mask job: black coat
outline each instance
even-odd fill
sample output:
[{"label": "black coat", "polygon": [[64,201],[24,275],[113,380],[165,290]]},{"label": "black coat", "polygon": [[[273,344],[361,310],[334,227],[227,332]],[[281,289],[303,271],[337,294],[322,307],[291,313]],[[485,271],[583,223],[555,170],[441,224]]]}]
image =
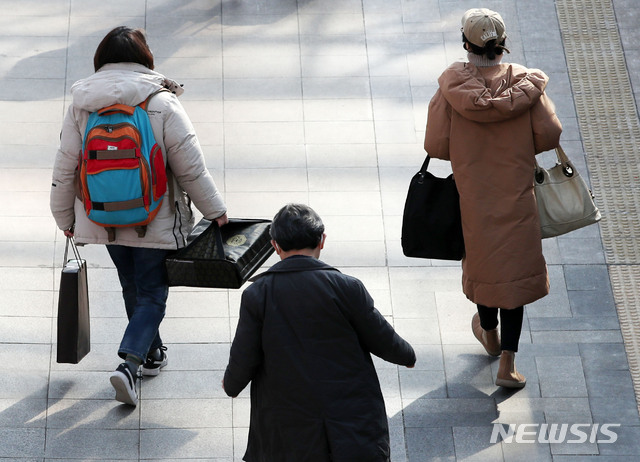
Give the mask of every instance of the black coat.
[{"label": "black coat", "polygon": [[260,276],[243,292],[239,321],[224,379],[226,394],[236,396],[251,382],[251,417],[248,446],[243,460],[252,462],[361,461],[388,461],[390,456],[387,416],[378,379],[370,353],[395,364],[411,366],[417,361],[412,347],[399,336],[374,306],[373,300],[361,282],[312,257],[294,256],[279,262]]}]

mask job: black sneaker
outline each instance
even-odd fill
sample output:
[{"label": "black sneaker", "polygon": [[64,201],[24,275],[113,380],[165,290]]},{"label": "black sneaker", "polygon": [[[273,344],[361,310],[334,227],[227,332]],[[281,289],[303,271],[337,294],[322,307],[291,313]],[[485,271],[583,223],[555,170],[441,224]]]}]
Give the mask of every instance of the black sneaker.
[{"label": "black sneaker", "polygon": [[126,363],[122,363],[117,368],[110,376],[110,381],[116,392],[116,396],[115,399],[120,402],[134,406],[137,406],[138,402],[138,398],[136,390],[137,375],[137,371],[132,371]]},{"label": "black sneaker", "polygon": [[162,346],[147,356],[146,361],[142,366],[142,375],[147,376],[156,376],[160,373],[160,369],[164,367],[168,364],[168,360],[165,351],[167,350],[167,346]]}]

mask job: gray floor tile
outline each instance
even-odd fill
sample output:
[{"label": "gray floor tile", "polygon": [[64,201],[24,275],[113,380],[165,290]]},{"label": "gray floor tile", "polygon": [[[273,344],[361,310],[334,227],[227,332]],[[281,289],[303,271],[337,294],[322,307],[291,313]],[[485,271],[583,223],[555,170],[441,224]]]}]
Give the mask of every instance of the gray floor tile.
[{"label": "gray floor tile", "polygon": [[553,320],[557,317],[570,317],[572,314],[569,302],[569,297],[566,291],[563,287],[564,283],[561,285],[554,282],[551,285],[551,291],[549,295],[533,303],[526,306],[526,314],[529,319],[538,318],[549,318]]},{"label": "gray floor tile", "polygon": [[33,343],[47,343],[51,341],[51,332],[52,320],[48,317],[28,317],[8,316],[0,319],[0,335],[4,341],[14,343],[22,343],[26,344]]},{"label": "gray floor tile", "polygon": [[49,402],[46,411],[47,429],[67,429],[71,428],[94,429],[133,430],[138,430],[140,426],[140,410],[129,406],[121,406],[111,399],[67,399],[63,398]]},{"label": "gray floor tile", "polygon": [[233,430],[234,456],[234,460],[240,460],[244,455],[246,450],[248,438],[248,427],[239,427],[235,426]]},{"label": "gray floor tile", "polygon": [[148,429],[140,431],[140,455],[141,459],[157,460],[168,457],[178,458],[187,453],[194,458],[233,458],[233,437],[231,428],[164,428],[162,429]]},{"label": "gray floor tile", "polygon": [[617,317],[589,317],[585,316],[579,317],[558,317],[551,318],[547,317],[541,318],[533,318],[529,317],[529,323],[531,331],[587,331],[610,330],[619,330],[619,323]]},{"label": "gray floor tile", "polygon": [[260,191],[272,192],[301,191],[308,191],[306,170],[295,168],[289,168],[287,169],[239,169],[227,170],[226,174],[227,190],[231,192],[246,192],[249,184],[260,184]]},{"label": "gray floor tile", "polygon": [[599,397],[616,396],[621,397],[625,396],[630,397],[634,394],[633,389],[633,385],[630,372],[627,370],[608,370],[602,371],[586,370],[585,375],[587,388],[590,397]]},{"label": "gray floor tile", "polygon": [[[50,372],[48,396],[52,399],[74,399],[78,400],[89,399],[100,399],[111,400],[115,397],[115,392],[109,382],[109,376],[110,372],[104,371],[84,371],[80,373],[70,370],[65,371],[60,370]],[[118,365],[115,362],[113,369]]]},{"label": "gray floor tile", "polygon": [[566,264],[601,264],[605,263],[604,251],[600,239],[574,239],[570,240],[559,240],[558,243],[561,256],[563,260]]},{"label": "gray floor tile", "polygon": [[599,290],[569,291],[568,293],[571,310],[574,316],[598,316],[603,317],[608,316],[613,317],[617,317],[617,313],[610,288]]},{"label": "gray floor tile", "polygon": [[297,99],[301,98],[300,78],[250,79],[238,79],[224,78],[224,100],[270,100]]},{"label": "gray floor tile", "polygon": [[394,320],[394,326],[397,331],[401,333],[402,337],[407,341],[413,345],[439,345],[441,342],[438,326],[429,320],[421,318],[402,318]]},{"label": "gray floor tile", "polygon": [[164,340],[169,343],[205,343],[214,342],[218,343],[230,341],[231,335],[229,327],[226,323],[226,317],[212,318],[165,318],[162,324],[162,328],[161,332]]},{"label": "gray floor tile", "polygon": [[434,461],[455,461],[453,435],[452,428],[448,427],[435,427],[427,429],[407,428],[405,433],[408,461],[423,461],[427,462]]},{"label": "gray floor tile", "polygon": [[225,371],[207,371],[182,371],[178,372],[170,371],[164,371],[160,376],[144,380],[142,384],[142,390],[140,395],[142,399],[185,399],[189,398],[196,399],[202,399],[225,398],[227,396],[222,389],[222,379]]},{"label": "gray floor tile", "polygon": [[433,399],[425,398],[416,400],[404,408],[405,424],[406,428],[420,428],[466,426],[482,426],[489,425],[497,417],[496,404],[493,398],[473,399],[462,398],[456,399]]},{"label": "gray floor tile", "polygon": [[4,441],[0,448],[0,457],[4,457],[13,460],[24,457],[37,457],[42,455],[44,451],[45,439],[45,428],[0,428],[0,440]]},{"label": "gray floor tile", "polygon": [[12,371],[17,372],[39,371],[48,372],[50,363],[49,358],[52,348],[49,344],[8,343],[7,343],[0,343],[0,364]]},{"label": "gray floor tile", "polygon": [[369,80],[364,77],[341,77],[315,78],[307,77],[302,80],[304,96],[313,99],[319,99],[354,98],[358,99],[370,97],[370,91]]},{"label": "gray floor tile", "polygon": [[399,377],[399,372],[397,368],[393,369],[378,369],[377,372],[378,378],[383,396],[387,400],[391,400],[398,401],[401,397],[401,391]]},{"label": "gray floor tile", "polygon": [[231,428],[234,424],[232,416],[232,400],[226,397],[217,399],[175,399],[145,400],[140,412],[140,426],[145,429],[164,428]]},{"label": "gray floor tile", "polygon": [[491,439],[492,427],[454,427],[453,431],[455,448],[455,452],[457,460],[471,461],[504,461],[501,445],[497,444],[491,444]]},{"label": "gray floor tile", "polygon": [[362,17],[362,13],[353,11],[353,13],[334,13],[324,12],[321,14],[315,14],[308,12],[298,15],[299,25],[299,30],[301,35],[321,35],[325,36],[362,35],[364,32]]},{"label": "gray floor tile", "polygon": [[100,344],[92,341],[91,350],[82,360],[79,364],[57,363],[56,347],[54,344],[50,359],[50,371],[64,371],[68,373],[75,373],[79,375],[86,371],[100,372],[111,372],[122,362],[121,358],[117,355],[120,339],[123,331],[121,329],[113,339],[119,343],[104,343]]},{"label": "gray floor tile", "polygon": [[347,55],[301,55],[302,71],[302,76],[312,78],[337,77],[357,77],[368,76],[369,74],[367,57],[363,55],[358,55],[351,54]]},{"label": "gray floor tile", "polygon": [[331,246],[323,251],[323,260],[332,266],[345,267],[381,266],[385,260],[384,251],[384,242],[380,241],[359,242],[347,241],[334,241]]},{"label": "gray floor tile", "polygon": [[5,399],[18,399],[23,398],[34,399],[47,398],[49,375],[47,371],[4,371],[0,376],[0,398]]},{"label": "gray floor tile", "polygon": [[413,345],[416,354],[417,360],[415,367],[416,370],[444,370],[444,365],[442,347],[439,345]]},{"label": "gray floor tile", "polygon": [[582,344],[579,346],[584,368],[586,372],[601,372],[605,373],[612,370],[624,371],[629,369],[625,348],[623,344]]},{"label": "gray floor tile", "polygon": [[519,444],[514,442],[510,443],[501,442],[505,462],[506,461],[513,462],[525,462],[529,461],[544,462],[556,461],[555,456],[552,458],[549,444],[543,444],[535,442],[531,443]]},{"label": "gray floor tile", "polygon": [[[633,456],[626,455],[620,456],[594,455],[593,456],[584,455],[580,457],[580,461],[583,462],[632,462],[637,459]],[[571,462],[576,461],[577,457],[573,455],[564,456],[562,455],[556,455],[552,458],[554,462]]]},{"label": "gray floor tile", "polygon": [[399,370],[401,393],[403,399],[407,400],[423,398],[447,398],[447,382],[445,379],[444,371],[430,371],[410,369],[403,369]]},{"label": "gray floor tile", "polygon": [[638,414],[637,407],[633,406],[629,396],[609,395],[610,396],[598,397],[590,397],[590,406],[594,422],[619,424],[626,425],[638,425],[640,421]]},{"label": "gray floor tile", "polygon": [[568,265],[564,267],[566,281],[568,290],[605,290],[610,288],[610,284],[607,272],[606,267],[601,265]]},{"label": "gray floor tile", "polygon": [[[640,455],[640,426],[627,426],[629,425],[609,429],[616,434],[617,438],[615,442],[606,444],[602,443],[598,443],[599,453],[603,455],[635,457],[637,459]],[[603,434],[603,439],[612,440],[611,434],[607,439]]]},{"label": "gray floor tile", "polygon": [[537,367],[540,384],[543,397],[561,397],[570,398],[587,396],[587,387],[581,362],[579,358],[558,356],[557,357],[541,358],[536,358]]},{"label": "gray floor tile", "polygon": [[302,56],[312,56],[316,55],[321,56],[329,55],[356,56],[363,56],[367,54],[367,47],[364,35],[345,34],[328,36],[316,34],[312,35],[300,35],[300,51]]},{"label": "gray floor tile", "polygon": [[4,399],[0,398],[0,428],[45,428],[47,423],[46,419],[47,403],[47,399],[39,398],[20,397],[12,399]]},{"label": "gray floor tile", "polygon": [[194,343],[179,344],[167,343],[166,346],[168,347],[167,354],[169,358],[169,364],[162,371],[176,371],[221,370],[225,370],[229,357],[230,343]]},{"label": "gray floor tile", "polygon": [[556,331],[532,332],[532,338],[535,343],[560,344],[567,343],[619,343],[623,341],[619,330],[587,330],[583,331]]},{"label": "gray floor tile", "polygon": [[101,458],[108,454],[110,458],[119,459],[135,459],[139,452],[139,430],[84,429],[72,428],[73,429],[47,429],[45,455],[50,458],[89,459]]},{"label": "gray floor tile", "polygon": [[271,56],[260,55],[256,53],[245,56],[234,56],[226,57],[224,61],[224,77],[233,79],[236,78],[301,78],[300,57],[295,55]]},{"label": "gray floor tile", "polygon": [[390,430],[391,462],[406,462],[407,460],[405,435],[404,433],[404,429],[401,425],[399,426],[390,426]]},{"label": "gray floor tile", "polygon": [[247,137],[251,139],[258,140],[263,144],[279,145],[286,144],[295,145],[304,143],[304,132],[302,122],[239,122],[235,123],[229,122],[224,125],[224,138],[225,142],[231,145],[243,144]]}]

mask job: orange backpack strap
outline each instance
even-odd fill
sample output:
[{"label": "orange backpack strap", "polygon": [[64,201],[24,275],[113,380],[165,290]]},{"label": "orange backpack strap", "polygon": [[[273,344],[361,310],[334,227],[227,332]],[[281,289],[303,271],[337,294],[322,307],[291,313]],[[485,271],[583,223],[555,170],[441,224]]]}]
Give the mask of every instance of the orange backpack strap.
[{"label": "orange backpack strap", "polygon": [[165,88],[162,88],[158,90],[149,95],[146,100],[139,104],[138,106],[147,112],[147,108],[148,104],[152,97],[162,92],[169,91],[169,90]]},{"label": "orange backpack strap", "polygon": [[116,105],[109,106],[101,109],[97,111],[99,115],[106,115],[119,112],[124,113],[129,115],[133,115],[135,111],[135,107],[130,106],[122,104],[114,104]]}]

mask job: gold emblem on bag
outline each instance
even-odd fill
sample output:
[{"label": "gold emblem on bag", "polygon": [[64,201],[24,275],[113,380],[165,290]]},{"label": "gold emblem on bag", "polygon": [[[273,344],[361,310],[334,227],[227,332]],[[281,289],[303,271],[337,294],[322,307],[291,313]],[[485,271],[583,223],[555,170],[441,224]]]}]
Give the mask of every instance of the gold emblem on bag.
[{"label": "gold emblem on bag", "polygon": [[246,243],[247,239],[246,236],[242,235],[243,234],[239,234],[233,236],[228,239],[227,238],[226,244],[230,246],[236,247],[241,246]]}]

